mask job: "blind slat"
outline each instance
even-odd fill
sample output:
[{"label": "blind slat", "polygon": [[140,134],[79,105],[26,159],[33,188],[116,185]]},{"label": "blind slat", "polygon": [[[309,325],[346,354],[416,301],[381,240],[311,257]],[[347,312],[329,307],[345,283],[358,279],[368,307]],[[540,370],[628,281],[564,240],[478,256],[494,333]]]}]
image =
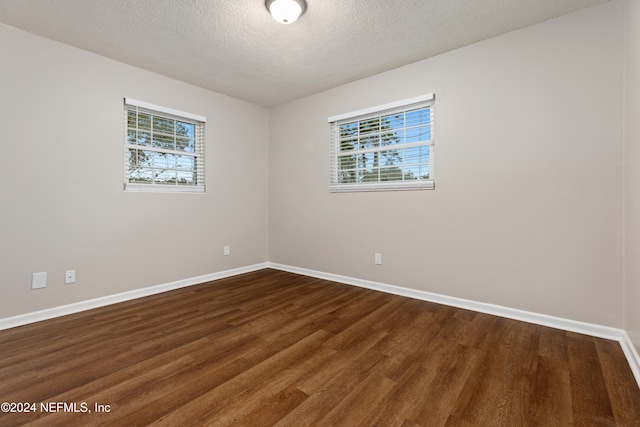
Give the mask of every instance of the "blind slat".
[{"label": "blind slat", "polygon": [[434,125],[435,96],[431,94],[422,97],[410,98],[411,102],[386,104],[385,111],[375,111],[371,109],[359,110],[360,116],[349,113],[333,117],[330,126],[331,150],[330,191],[369,191],[411,189],[433,189],[435,144]]}]

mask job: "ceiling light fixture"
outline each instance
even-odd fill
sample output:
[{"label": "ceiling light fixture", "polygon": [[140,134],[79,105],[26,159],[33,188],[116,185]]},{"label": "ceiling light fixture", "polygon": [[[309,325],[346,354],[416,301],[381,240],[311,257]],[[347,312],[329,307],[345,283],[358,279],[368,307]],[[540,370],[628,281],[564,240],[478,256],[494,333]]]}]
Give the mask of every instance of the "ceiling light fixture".
[{"label": "ceiling light fixture", "polygon": [[280,23],[285,24],[290,24],[296,21],[306,10],[306,4],[305,0],[266,0],[265,5],[275,20]]}]

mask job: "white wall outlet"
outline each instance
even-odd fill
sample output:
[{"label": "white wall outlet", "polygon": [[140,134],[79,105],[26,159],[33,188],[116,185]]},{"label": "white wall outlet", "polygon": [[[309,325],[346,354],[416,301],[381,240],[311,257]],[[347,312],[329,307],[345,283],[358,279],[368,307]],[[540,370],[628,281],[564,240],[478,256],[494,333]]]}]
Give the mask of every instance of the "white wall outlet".
[{"label": "white wall outlet", "polygon": [[382,263],[382,258],[381,253],[375,253],[374,256],[374,263],[377,265],[381,265]]},{"label": "white wall outlet", "polygon": [[76,271],[74,270],[69,270],[65,271],[65,283],[68,284],[75,283],[76,281]]},{"label": "white wall outlet", "polygon": [[227,245],[223,247],[223,252],[224,256],[229,256],[230,254],[230,246]]},{"label": "white wall outlet", "polygon": [[40,272],[38,273],[33,273],[32,276],[32,286],[31,284],[32,289],[39,289],[44,288],[46,287],[47,273],[45,272]]}]

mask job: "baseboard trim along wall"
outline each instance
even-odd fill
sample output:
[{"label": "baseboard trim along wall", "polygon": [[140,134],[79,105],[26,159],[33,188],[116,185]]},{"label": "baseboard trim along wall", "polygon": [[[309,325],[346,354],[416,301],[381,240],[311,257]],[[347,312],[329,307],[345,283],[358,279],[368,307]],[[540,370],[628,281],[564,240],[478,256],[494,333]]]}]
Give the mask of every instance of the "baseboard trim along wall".
[{"label": "baseboard trim along wall", "polygon": [[622,337],[620,340],[620,344],[625,355],[629,363],[630,367],[640,388],[640,356],[637,352],[633,344],[626,331],[622,331]]},{"label": "baseboard trim along wall", "polygon": [[619,342],[626,357],[637,383],[640,388],[640,357],[636,351],[627,333],[623,330],[605,326],[572,320],[491,304],[453,297],[376,282],[328,273],[280,264],[268,262],[267,266],[274,269],[351,285],[388,293],[465,309],[554,328],[612,340]]},{"label": "baseboard trim along wall", "polygon": [[0,330],[37,322],[113,304],[217,280],[263,269],[269,268],[332,281],[397,295],[441,304],[559,329],[607,339],[614,340],[619,342],[637,382],[640,387],[640,358],[628,335],[624,330],[515,309],[502,306],[469,300],[360,279],[275,263],[267,262],[162,284],[48,309],[11,317],[0,319]]},{"label": "baseboard trim along wall", "polygon": [[164,284],[148,287],[88,300],[34,312],[16,316],[0,319],[0,330],[6,329],[71,314],[113,304],[169,291],[181,288],[200,284],[267,268],[267,262],[253,265],[219,272],[185,279]]}]

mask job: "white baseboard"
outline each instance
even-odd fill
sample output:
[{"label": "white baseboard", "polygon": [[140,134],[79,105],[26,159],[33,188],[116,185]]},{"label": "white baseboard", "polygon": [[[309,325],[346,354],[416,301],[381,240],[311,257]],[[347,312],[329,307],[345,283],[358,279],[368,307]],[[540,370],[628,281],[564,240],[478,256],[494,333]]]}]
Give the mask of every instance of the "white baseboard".
[{"label": "white baseboard", "polygon": [[527,322],[597,337],[618,341],[621,346],[636,380],[640,387],[640,358],[628,335],[624,330],[515,309],[507,307],[464,299],[360,279],[275,263],[268,262],[224,271],[116,294],[43,310],[16,316],[0,319],[0,330],[6,329],[62,316],[177,289],[268,268],[309,276],[393,294],[432,302]]},{"label": "white baseboard", "polygon": [[625,355],[629,363],[631,369],[640,388],[640,356],[636,350],[630,338],[626,332],[622,330],[622,337],[620,341],[620,344]]},{"label": "white baseboard", "polygon": [[156,294],[224,278],[267,268],[267,263],[263,263],[224,271],[190,278],[159,285],[134,290],[88,300],[66,305],[6,318],[0,319],[0,330],[6,329],[45,320],[113,304]]},{"label": "white baseboard", "polygon": [[469,300],[381,283],[291,266],[268,262],[267,267],[307,276],[319,278],[383,292],[441,304],[540,325],[616,341],[620,343],[638,385],[640,388],[640,359],[628,335],[624,330],[605,326],[556,317],[497,305]]}]

